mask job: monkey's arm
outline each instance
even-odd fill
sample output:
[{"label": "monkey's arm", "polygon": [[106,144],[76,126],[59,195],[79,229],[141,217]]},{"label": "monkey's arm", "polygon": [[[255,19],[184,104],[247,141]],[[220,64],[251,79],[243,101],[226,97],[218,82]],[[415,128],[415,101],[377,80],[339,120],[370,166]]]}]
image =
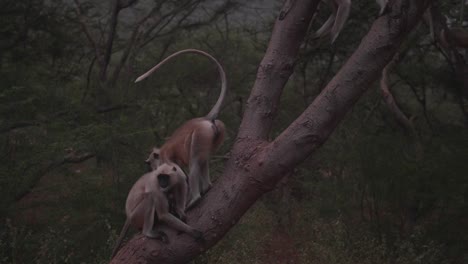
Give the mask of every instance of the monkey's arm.
[{"label": "monkey's arm", "polygon": [[186,224],[179,219],[173,215],[169,213],[164,213],[166,214],[160,215],[158,213],[159,219],[159,220],[165,223],[172,228],[178,231],[181,231],[188,234],[197,239],[203,238],[202,237],[202,232],[199,231]]},{"label": "monkey's arm", "polygon": [[196,238],[201,238],[202,234],[201,232],[189,226],[173,215],[169,213],[168,202],[163,193],[162,192],[154,191],[152,195],[155,202],[155,209],[159,220],[165,223],[172,228],[178,231],[181,231],[190,235]]},{"label": "monkey's arm", "polygon": [[185,222],[186,217],[185,212],[185,207],[187,200],[188,190],[188,186],[185,180],[186,179],[182,179],[180,183],[176,186],[174,190],[175,204],[175,208],[176,212],[181,220]]},{"label": "monkey's arm", "polygon": [[138,207],[142,207],[138,209],[144,210],[145,214],[144,215],[144,219],[142,231],[142,234],[148,237],[155,237],[154,233],[152,231],[154,223],[155,207],[156,202],[155,201],[153,196],[146,193],[146,194],[143,200]]}]

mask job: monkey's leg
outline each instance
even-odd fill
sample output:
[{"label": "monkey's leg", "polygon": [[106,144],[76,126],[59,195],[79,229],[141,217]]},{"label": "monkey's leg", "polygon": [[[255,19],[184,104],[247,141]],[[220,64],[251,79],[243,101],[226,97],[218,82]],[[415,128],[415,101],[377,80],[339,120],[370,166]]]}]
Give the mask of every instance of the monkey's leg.
[{"label": "monkey's leg", "polygon": [[[147,194],[144,200],[141,204],[141,210],[144,210],[145,217],[142,232],[146,237],[152,238],[160,240],[164,243],[167,243],[168,241],[167,235],[164,232],[155,230],[153,229],[155,221],[155,214],[157,214],[157,210],[156,207],[158,202],[162,202],[162,200],[155,200],[154,196]],[[168,203],[165,207],[168,212]]]},{"label": "monkey's leg", "polygon": [[189,197],[187,205],[187,209],[194,205],[197,201],[201,199],[200,188],[200,178],[202,173],[201,170],[199,162],[197,159],[192,159],[189,166],[190,167],[189,178],[188,176],[189,182],[189,189],[190,187]]},{"label": "monkey's leg", "polygon": [[155,202],[152,196],[148,194],[147,193],[142,201],[135,210],[143,210],[144,212],[144,219],[143,223],[142,234],[148,237],[154,238],[158,236],[157,235],[153,230],[155,211],[156,213],[155,205],[156,207]]},{"label": "monkey's leg", "polygon": [[174,194],[175,211],[181,220],[185,222],[186,218],[185,211],[186,206],[187,198],[188,187],[186,182],[185,181],[181,181],[176,187],[175,185]]},{"label": "monkey's leg", "polygon": [[158,190],[152,193],[154,204],[154,208],[156,211],[159,220],[165,223],[172,228],[178,231],[181,231],[189,234],[197,239],[202,238],[202,233],[186,224],[179,219],[173,215],[169,213],[168,209],[168,203],[166,198],[165,200],[165,195]]},{"label": "monkey's leg", "polygon": [[201,167],[200,171],[201,171],[200,179],[201,193],[202,194],[206,193],[211,187],[212,185],[209,174],[209,163],[207,159],[206,161],[202,162],[200,167]]}]

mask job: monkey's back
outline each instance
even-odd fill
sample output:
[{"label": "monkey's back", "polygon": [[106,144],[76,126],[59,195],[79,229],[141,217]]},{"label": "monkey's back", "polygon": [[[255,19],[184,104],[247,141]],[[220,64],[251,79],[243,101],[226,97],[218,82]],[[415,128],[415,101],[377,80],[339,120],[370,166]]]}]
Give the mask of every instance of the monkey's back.
[{"label": "monkey's back", "polygon": [[[161,159],[165,162],[173,161],[174,162],[180,162],[183,166],[188,166],[189,162],[191,140],[192,134],[199,126],[199,124],[206,119],[200,118],[195,118],[186,122],[176,129],[171,136],[160,149],[160,153]],[[182,145],[184,147],[178,147]]]},{"label": "monkey's back", "polygon": [[[129,217],[131,214],[139,204],[143,201],[144,195],[147,190],[145,190],[146,186],[145,187],[145,183],[149,181],[149,178],[153,176],[154,172],[155,171],[146,173],[139,178],[134,184],[130,190],[126,200],[126,204],[125,209],[127,217]],[[138,228],[142,228],[143,222],[139,223],[132,221],[132,225]],[[143,217],[134,217],[134,219],[143,219]]]}]

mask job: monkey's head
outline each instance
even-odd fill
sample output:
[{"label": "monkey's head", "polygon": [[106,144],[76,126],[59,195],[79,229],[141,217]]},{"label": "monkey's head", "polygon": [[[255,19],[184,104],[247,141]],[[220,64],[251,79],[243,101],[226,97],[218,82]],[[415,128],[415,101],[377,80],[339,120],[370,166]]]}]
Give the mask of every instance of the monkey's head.
[{"label": "monkey's head", "polygon": [[163,190],[161,191],[167,192],[171,190],[173,186],[179,182],[181,180],[185,180],[184,178],[185,174],[183,174],[182,170],[175,164],[164,163],[160,165],[156,169],[155,173],[157,176],[157,180],[159,187]]},{"label": "monkey's head", "polygon": [[145,161],[145,162],[148,166],[148,171],[153,171],[157,169],[161,164],[161,160],[159,158],[160,151],[158,148],[154,147],[151,152],[149,156]]}]

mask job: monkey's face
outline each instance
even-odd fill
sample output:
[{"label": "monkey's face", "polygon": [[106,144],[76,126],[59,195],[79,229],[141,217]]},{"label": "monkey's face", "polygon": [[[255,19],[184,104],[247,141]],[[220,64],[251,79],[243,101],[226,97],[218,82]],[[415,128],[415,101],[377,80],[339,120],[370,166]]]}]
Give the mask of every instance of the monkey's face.
[{"label": "monkey's face", "polygon": [[145,161],[148,167],[148,171],[153,171],[157,169],[161,165],[161,161],[159,158],[160,150],[157,148],[153,148],[149,156]]},{"label": "monkey's face", "polygon": [[170,175],[166,174],[159,174],[158,177],[157,176],[159,186],[164,190],[168,189],[168,188],[170,184]]},{"label": "monkey's face", "polygon": [[162,191],[167,192],[177,183],[179,175],[178,176],[178,171],[174,164],[170,164],[164,163],[159,166],[155,172],[157,174],[157,178],[158,184]]}]

